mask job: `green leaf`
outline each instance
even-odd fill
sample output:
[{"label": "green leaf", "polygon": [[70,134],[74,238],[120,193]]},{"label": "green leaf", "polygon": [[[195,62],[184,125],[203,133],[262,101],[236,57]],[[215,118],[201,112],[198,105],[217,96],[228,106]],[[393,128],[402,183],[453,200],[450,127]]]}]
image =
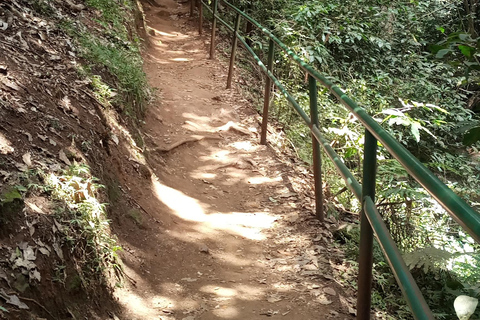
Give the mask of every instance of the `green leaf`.
[{"label": "green leaf", "polygon": [[3,203],[10,203],[14,201],[16,199],[22,199],[22,197],[17,188],[13,187],[10,187],[12,188],[6,190],[5,192],[0,195],[0,202]]},{"label": "green leaf", "polygon": [[429,50],[430,48],[430,51],[434,54],[439,53],[437,52],[445,48],[444,47],[444,46],[433,44],[435,45],[430,45]]},{"label": "green leaf", "polygon": [[28,190],[27,188],[22,185],[16,185],[15,188],[19,191],[23,192],[27,192]]},{"label": "green leaf", "polygon": [[417,122],[413,122],[411,125],[411,132],[415,138],[415,139],[418,143],[420,140],[420,135],[419,130],[421,127],[421,125]]},{"label": "green leaf", "polygon": [[465,33],[462,33],[458,35],[459,39],[463,41],[465,41],[469,36],[469,35]]},{"label": "green leaf", "polygon": [[472,56],[475,51],[475,49],[469,46],[461,45],[458,46],[458,47],[464,56],[468,57],[468,58],[472,57]]},{"label": "green leaf", "polygon": [[465,62],[465,66],[466,64],[470,69],[475,70],[480,70],[480,64],[476,62]]},{"label": "green leaf", "polygon": [[0,307],[0,311],[2,311],[8,313],[9,313],[9,311],[3,307],[1,305]]},{"label": "green leaf", "polygon": [[439,26],[438,26],[435,28],[441,32],[441,33],[445,33],[445,29],[443,27]]},{"label": "green leaf", "polygon": [[345,158],[349,158],[357,154],[358,152],[357,148],[353,147],[349,147],[345,152]]},{"label": "green leaf", "polygon": [[450,49],[441,49],[443,50],[439,50],[436,55],[436,58],[440,58],[440,59],[444,57],[447,54],[453,51]]},{"label": "green leaf", "polygon": [[471,129],[464,135],[463,140],[463,144],[468,146],[473,144],[480,140],[480,127],[476,127]]}]

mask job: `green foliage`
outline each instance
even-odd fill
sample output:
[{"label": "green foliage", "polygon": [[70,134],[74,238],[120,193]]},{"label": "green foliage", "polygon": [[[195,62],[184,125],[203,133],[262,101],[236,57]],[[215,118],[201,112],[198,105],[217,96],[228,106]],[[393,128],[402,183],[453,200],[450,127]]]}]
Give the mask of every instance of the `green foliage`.
[{"label": "green foliage", "polygon": [[5,191],[0,194],[0,204],[10,203],[16,200],[17,199],[22,200],[22,196],[19,191],[19,188],[17,187],[10,187]]},{"label": "green foliage", "polygon": [[93,88],[99,101],[105,106],[113,105],[121,109],[124,113],[137,119],[142,118],[146,107],[146,103],[150,96],[150,90],[142,68],[143,62],[140,54],[139,39],[135,31],[126,27],[132,25],[132,1],[89,0],[85,3],[99,11],[100,15],[97,21],[101,28],[89,28],[80,22],[67,20],[63,21],[61,25],[64,30],[78,41],[81,56],[87,61],[87,65],[78,67],[79,73],[90,79]]},{"label": "green foliage", "polygon": [[[480,161],[473,156],[479,152],[480,118],[474,113],[475,97],[480,101],[480,84],[478,73],[479,52],[477,32],[472,32],[472,16],[467,14],[463,1],[420,0],[416,1],[391,1],[361,0],[340,3],[334,0],[314,1],[285,0],[279,1],[233,1],[271,30],[298,55],[343,88],[347,94],[363,107],[388,131],[415,156],[432,170],[446,184],[475,208],[480,208],[480,192],[478,184],[480,173]],[[390,231],[399,248],[405,253],[414,275],[438,318],[449,320],[454,313],[452,306],[454,296],[464,293],[480,279],[477,271],[480,261],[475,254],[477,247],[456,223],[379,143],[377,193],[379,208]],[[325,90],[320,89],[318,97],[323,134],[330,140],[332,146],[355,176],[362,177],[364,127]],[[309,131],[281,93],[275,92],[271,114],[281,123],[286,136],[302,159],[311,163],[311,137]],[[375,259],[375,305],[397,319],[411,319],[410,313],[403,302],[388,266],[381,255]],[[288,57],[285,52],[277,49],[274,73],[308,114],[309,110],[308,90],[305,75]],[[324,161],[325,180],[333,195],[345,186],[329,161]],[[267,41],[259,31],[249,36],[258,55],[266,58]],[[335,197],[342,209],[359,210],[358,201],[346,192]],[[344,242],[356,253],[358,249],[354,237]],[[480,27],[473,16],[474,27]]]},{"label": "green foliage", "polygon": [[98,200],[98,189],[104,187],[96,183],[98,180],[91,176],[89,167],[85,165],[72,165],[62,175],[49,174],[44,176],[45,182],[51,192],[51,196],[59,202],[55,216],[63,227],[64,240],[75,254],[81,259],[83,284],[87,285],[88,280],[98,278],[111,268],[120,269],[116,253],[120,248],[116,243],[115,239],[110,235],[109,226],[105,211],[105,205]]},{"label": "green foliage", "polygon": [[[86,33],[80,37],[80,42],[84,48],[83,57],[97,65],[104,65],[117,80],[116,87],[118,87],[121,99],[120,104],[124,106],[126,114],[135,115],[133,111],[138,110],[142,113],[146,110],[144,104],[148,97],[148,87],[145,76],[142,69],[142,61],[138,49],[131,47],[127,48],[114,46],[111,43],[107,44],[98,39]],[[92,83],[96,89],[103,98],[108,99],[113,96],[112,90],[100,83],[98,75],[92,77]]]}]

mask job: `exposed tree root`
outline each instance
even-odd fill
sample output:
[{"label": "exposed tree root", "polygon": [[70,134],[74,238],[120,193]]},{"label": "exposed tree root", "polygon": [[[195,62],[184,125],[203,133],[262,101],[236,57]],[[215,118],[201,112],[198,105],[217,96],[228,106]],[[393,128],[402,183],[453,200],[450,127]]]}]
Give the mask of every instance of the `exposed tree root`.
[{"label": "exposed tree root", "polygon": [[19,299],[26,301],[32,302],[34,303],[41,308],[53,318],[51,319],[58,319],[51,314],[44,306],[34,299],[24,297],[20,296],[18,296],[16,292],[12,292],[8,294],[13,294],[17,295]]},{"label": "exposed tree root", "polygon": [[191,137],[178,141],[166,147],[160,147],[152,149],[149,151],[164,152],[169,152],[178,147],[184,144],[191,142],[197,142],[206,139],[215,139],[219,140],[223,138],[220,137],[210,136],[191,136]]},{"label": "exposed tree root", "polygon": [[202,129],[199,125],[191,121],[185,121],[185,123],[195,128],[200,131],[212,133],[216,133],[221,132],[232,130],[245,135],[251,135],[251,132],[247,129],[246,129],[231,121],[230,121],[226,124],[222,126],[207,130]]}]

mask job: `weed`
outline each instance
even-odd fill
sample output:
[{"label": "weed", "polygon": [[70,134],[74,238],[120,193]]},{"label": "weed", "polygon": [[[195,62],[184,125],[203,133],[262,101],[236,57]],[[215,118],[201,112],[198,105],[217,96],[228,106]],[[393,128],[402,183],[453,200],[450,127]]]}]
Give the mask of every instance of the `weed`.
[{"label": "weed", "polygon": [[[142,69],[142,61],[138,51],[139,50],[132,47],[126,48],[111,45],[103,43],[100,39],[88,34],[83,34],[79,40],[83,48],[83,57],[95,64],[105,66],[112,75],[117,79],[117,83],[120,103],[124,104],[124,111],[126,115],[133,116],[144,113],[145,109],[144,103],[149,97],[148,87],[145,75]],[[113,97],[111,89],[110,91],[98,81],[98,77],[92,79],[92,83],[100,94],[100,95]]]},{"label": "weed", "polygon": [[32,4],[33,9],[34,11],[39,13],[42,15],[49,17],[54,15],[54,10],[49,3],[49,0],[34,0]]},{"label": "weed", "polygon": [[102,104],[104,107],[110,106],[110,103],[113,97],[117,95],[113,89],[103,81],[101,76],[97,75],[93,75],[90,77],[91,81],[91,86],[93,87],[94,93],[96,97]]},{"label": "weed", "polygon": [[88,279],[101,278],[105,271],[111,268],[118,268],[116,253],[120,248],[110,234],[105,212],[105,204],[98,201],[98,189],[104,187],[96,183],[97,179],[91,176],[89,167],[85,165],[72,165],[61,175],[50,174],[45,177],[45,182],[51,190],[53,198],[65,204],[61,210],[56,211],[56,217],[64,227],[64,241],[79,258]]},{"label": "weed", "polygon": [[141,226],[143,221],[141,213],[136,209],[132,209],[128,211],[128,215],[137,225]]}]

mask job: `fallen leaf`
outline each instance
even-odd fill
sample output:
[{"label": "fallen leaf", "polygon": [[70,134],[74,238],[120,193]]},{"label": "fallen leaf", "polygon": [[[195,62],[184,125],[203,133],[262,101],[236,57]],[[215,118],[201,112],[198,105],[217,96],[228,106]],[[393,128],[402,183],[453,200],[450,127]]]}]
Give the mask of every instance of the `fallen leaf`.
[{"label": "fallen leaf", "polygon": [[323,288],[323,290],[326,294],[334,296],[336,295],[336,291],[332,288],[328,287],[324,287],[326,288]]},{"label": "fallen leaf", "polygon": [[6,273],[3,269],[0,269],[0,279],[2,279],[6,281],[8,284],[9,282],[8,277]]},{"label": "fallen leaf", "polygon": [[58,257],[62,260],[64,260],[63,252],[58,242],[54,242],[53,244],[53,248],[55,251]]},{"label": "fallen leaf", "polygon": [[29,308],[25,303],[21,302],[17,295],[7,295],[3,289],[0,289],[0,298],[1,296],[4,300],[5,298],[6,303],[16,306],[20,309],[28,310]]},{"label": "fallen leaf", "polygon": [[10,296],[9,300],[5,301],[9,304],[14,305],[18,307],[20,309],[28,310],[29,308],[25,303],[21,302],[17,295],[13,295],[11,296]]},{"label": "fallen leaf", "polygon": [[111,137],[112,141],[117,145],[119,144],[119,138],[114,134],[112,134]]},{"label": "fallen leaf", "polygon": [[70,160],[67,157],[65,153],[62,148],[62,150],[60,150],[59,155],[60,160],[61,160],[66,164],[70,166],[71,164]]},{"label": "fallen leaf", "polygon": [[332,301],[328,300],[328,298],[324,295],[319,295],[321,296],[317,297],[317,301],[322,304],[324,305],[328,305],[332,303]]},{"label": "fallen leaf", "polygon": [[18,170],[23,172],[28,171],[28,166],[22,163],[16,162],[15,161],[15,166],[16,166]]},{"label": "fallen leaf", "polygon": [[27,221],[27,223],[26,223],[29,229],[29,233],[31,237],[32,237],[35,232],[35,228],[33,224],[32,224]]},{"label": "fallen leaf", "polygon": [[40,282],[41,280],[41,276],[38,270],[36,269],[32,270],[29,273],[30,280],[35,279]]},{"label": "fallen leaf", "polygon": [[45,247],[41,247],[37,249],[43,254],[48,256],[50,255],[50,251],[46,248]]},{"label": "fallen leaf", "polygon": [[23,256],[25,260],[34,261],[36,260],[36,257],[34,253],[33,247],[29,246],[23,251]]},{"label": "fallen leaf", "polygon": [[5,78],[0,78],[0,81],[7,87],[16,91],[20,91],[21,88],[14,82],[11,81]]},{"label": "fallen leaf", "polygon": [[8,23],[2,20],[0,20],[0,31],[4,31],[7,30],[8,26]]},{"label": "fallen leaf", "polygon": [[280,295],[276,294],[273,294],[267,298],[267,301],[271,303],[275,303],[281,301],[282,299]]}]

